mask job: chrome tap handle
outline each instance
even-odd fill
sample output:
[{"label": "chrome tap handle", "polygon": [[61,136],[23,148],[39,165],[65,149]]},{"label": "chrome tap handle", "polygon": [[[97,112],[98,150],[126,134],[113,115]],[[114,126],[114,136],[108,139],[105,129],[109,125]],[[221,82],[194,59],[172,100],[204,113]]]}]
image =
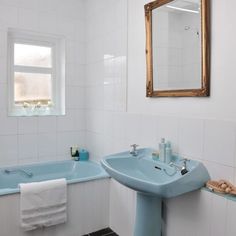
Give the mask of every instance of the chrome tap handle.
[{"label": "chrome tap handle", "polygon": [[137,156],[138,154],[137,147],[140,146],[136,144],[133,144],[129,146],[133,149],[130,150],[130,154],[134,156]]},{"label": "chrome tap handle", "polygon": [[136,144],[133,144],[129,146],[132,147],[135,149],[140,145]]},{"label": "chrome tap handle", "polygon": [[174,163],[175,162],[170,162],[169,165],[170,167],[174,167],[176,169],[180,171],[182,168],[182,166],[180,166]]},{"label": "chrome tap handle", "polygon": [[184,158],[179,161],[183,161],[184,168],[186,169],[187,167],[187,162],[190,162],[190,159],[186,158]]}]

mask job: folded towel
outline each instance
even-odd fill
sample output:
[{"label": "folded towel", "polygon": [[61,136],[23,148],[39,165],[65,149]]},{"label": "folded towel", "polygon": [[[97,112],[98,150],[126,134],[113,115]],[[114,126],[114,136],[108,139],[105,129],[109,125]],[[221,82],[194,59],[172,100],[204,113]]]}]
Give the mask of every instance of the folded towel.
[{"label": "folded towel", "polygon": [[21,224],[22,228],[26,231],[31,230],[42,227],[46,227],[66,222],[67,218],[66,210],[67,196],[67,187],[65,179],[58,179],[49,181],[30,183],[24,184],[20,184],[21,198],[20,197],[21,213]]}]

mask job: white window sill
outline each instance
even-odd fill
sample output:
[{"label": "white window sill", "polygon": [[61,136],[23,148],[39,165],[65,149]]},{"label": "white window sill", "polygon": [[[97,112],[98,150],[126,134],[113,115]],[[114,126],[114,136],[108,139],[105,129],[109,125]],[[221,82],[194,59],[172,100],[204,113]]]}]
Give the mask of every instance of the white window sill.
[{"label": "white window sill", "polygon": [[38,108],[34,108],[31,107],[27,108],[17,108],[10,111],[8,113],[9,116],[20,117],[24,117],[41,116],[61,116],[65,115],[65,111],[58,111],[58,110],[46,107]]}]

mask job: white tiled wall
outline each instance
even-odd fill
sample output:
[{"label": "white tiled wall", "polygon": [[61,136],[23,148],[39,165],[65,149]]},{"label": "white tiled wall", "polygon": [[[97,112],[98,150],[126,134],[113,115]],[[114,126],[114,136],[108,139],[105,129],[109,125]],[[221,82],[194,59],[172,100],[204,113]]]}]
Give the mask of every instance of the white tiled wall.
[{"label": "white tiled wall", "polygon": [[[212,2],[212,63],[211,98],[149,99],[145,97],[145,49],[144,4],[149,0],[68,0],[0,0],[0,158],[0,165],[25,163],[56,159],[64,159],[69,157],[69,146],[76,144],[88,147],[92,159],[97,160],[107,154],[128,149],[131,143],[137,143],[143,146],[155,147],[162,136],[172,141],[175,152],[187,157],[203,161],[213,178],[227,178],[236,184],[236,110],[231,102],[235,100],[234,58],[235,36],[232,21],[234,17],[235,1],[231,0],[227,2],[216,0]],[[66,98],[67,115],[63,117],[46,117],[16,118],[7,116],[7,106],[6,33],[7,27],[11,27],[64,35],[67,40],[67,57]],[[236,228],[234,222],[236,204],[206,192],[201,191],[170,200],[165,202],[164,235],[169,236],[214,236],[235,236]],[[135,193],[112,180],[110,191],[110,226],[121,236],[132,236],[135,211]]]},{"label": "white tiled wall", "polygon": [[[25,163],[69,158],[69,147],[75,145],[84,146],[84,130],[85,132],[84,106],[85,49],[85,26],[84,1],[80,0],[1,0],[0,3],[0,165],[5,165]],[[66,37],[66,116],[34,117],[21,117],[23,118],[8,117],[7,112],[7,28],[12,28],[36,31],[43,34],[47,33],[60,35]]]},{"label": "white tiled wall", "polygon": [[[229,18],[223,16],[222,9],[225,15],[230,15],[234,18],[234,13],[229,8],[235,7],[235,2],[230,0],[228,7],[220,0],[212,1],[212,57],[211,98],[164,98],[150,99],[145,97],[146,72],[145,67],[145,35],[144,12],[143,6],[149,0],[141,0],[117,1],[105,0],[98,4],[95,0],[86,1],[87,38],[86,91],[86,145],[90,150],[92,159],[98,160],[103,156],[111,153],[129,149],[130,144],[137,143],[144,147],[150,146],[156,148],[161,137],[165,137],[173,143],[174,152],[186,157],[203,161],[213,179],[226,178],[236,184],[236,115],[236,109],[230,104],[236,99],[235,92],[235,82],[229,72],[232,64],[227,56],[233,45],[225,45],[223,37],[222,32],[218,30],[219,17],[228,26]],[[165,211],[163,225],[163,234],[167,236],[205,236],[224,235],[231,236],[235,234],[236,228],[231,217],[235,218],[233,210],[236,206],[235,202],[228,201],[205,191],[198,191],[165,202]],[[135,209],[135,193],[112,180],[110,191],[110,226],[121,236],[132,236]],[[103,58],[107,53],[105,46],[108,39],[110,52],[117,50],[117,36],[122,39],[118,47],[123,48],[122,57],[127,59],[127,78],[123,71],[120,82],[127,85],[125,90],[119,90],[119,95],[124,97],[115,105],[114,87],[120,88],[119,84],[115,84],[116,78],[116,68],[121,71],[121,67],[115,67],[110,62]],[[114,21],[127,20],[121,7],[128,7],[128,21],[123,26],[121,31],[117,30]],[[120,17],[113,13],[113,17],[107,23],[107,13],[110,17],[110,11],[114,12],[115,6],[120,12]],[[235,35],[229,29],[223,28],[227,36],[235,39]],[[113,83],[112,89],[106,87],[108,82]],[[108,32],[117,31],[116,36]],[[88,16],[94,15],[93,20]],[[126,28],[128,24],[128,36]]]},{"label": "white tiled wall", "polygon": [[105,117],[109,112],[126,110],[126,92],[127,88],[126,84],[127,50],[127,1],[123,0],[115,1],[117,0],[101,1],[97,4],[94,0],[89,0],[85,2],[86,10],[86,70],[85,93],[86,115],[86,145],[90,152],[92,158],[98,160],[103,156],[103,139],[105,129],[111,128],[105,123],[109,120]]}]

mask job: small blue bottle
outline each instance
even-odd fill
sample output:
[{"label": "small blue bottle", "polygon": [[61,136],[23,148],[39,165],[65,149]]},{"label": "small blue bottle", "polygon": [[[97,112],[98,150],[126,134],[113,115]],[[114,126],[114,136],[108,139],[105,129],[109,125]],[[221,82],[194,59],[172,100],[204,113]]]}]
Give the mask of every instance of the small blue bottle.
[{"label": "small blue bottle", "polygon": [[88,161],[89,159],[89,152],[87,150],[83,149],[82,148],[79,152],[79,155],[80,161]]}]

